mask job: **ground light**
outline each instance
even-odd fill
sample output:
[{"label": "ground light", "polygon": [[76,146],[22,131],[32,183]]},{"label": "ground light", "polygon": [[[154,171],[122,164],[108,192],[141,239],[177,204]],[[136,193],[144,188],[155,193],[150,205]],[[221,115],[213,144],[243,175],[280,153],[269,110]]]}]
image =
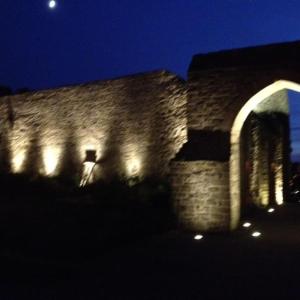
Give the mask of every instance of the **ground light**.
[{"label": "ground light", "polygon": [[204,237],[202,236],[204,235],[198,234],[194,236],[194,239],[196,240],[200,240]]},{"label": "ground light", "polygon": [[259,231],[255,231],[251,234],[253,238],[254,237],[256,238],[262,235],[261,234]]},{"label": "ground light", "polygon": [[266,211],[268,211],[268,213],[272,213],[276,210],[274,208],[270,208]]},{"label": "ground light", "polygon": [[245,222],[245,224],[244,222],[242,226],[246,228],[249,228],[252,224],[249,222]]}]

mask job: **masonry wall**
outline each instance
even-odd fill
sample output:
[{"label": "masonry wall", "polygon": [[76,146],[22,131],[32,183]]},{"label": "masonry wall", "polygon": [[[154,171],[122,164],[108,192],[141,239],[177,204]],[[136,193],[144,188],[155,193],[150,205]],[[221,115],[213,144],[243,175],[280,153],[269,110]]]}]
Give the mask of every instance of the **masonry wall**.
[{"label": "masonry wall", "polygon": [[186,89],[185,82],[173,74],[163,71],[158,71],[111,80],[5,97],[0,99],[0,158],[1,172],[19,172],[38,173],[49,176],[61,174],[75,177],[79,180],[81,175],[82,165],[87,151],[91,150],[96,151],[97,163],[95,170],[96,177],[109,178],[113,176],[140,177],[155,175],[165,175],[168,171],[168,164],[186,141]]},{"label": "masonry wall", "polygon": [[235,118],[246,102],[254,95],[269,85],[281,79],[291,81],[296,83],[300,83],[300,42],[291,42],[264,46],[224,51],[194,56],[189,67],[188,78],[188,128],[195,130],[220,130],[226,132],[230,132]]},{"label": "masonry wall", "polygon": [[[215,173],[219,174],[220,170],[215,165],[228,163],[227,173],[229,193],[224,193],[220,200],[223,206],[230,207],[228,211],[223,211],[220,220],[220,229],[224,224],[222,220],[227,218],[232,229],[238,227],[240,210],[240,182],[241,176],[239,172],[240,158],[240,143],[232,144],[231,130],[236,117],[248,100],[264,88],[281,79],[300,83],[300,67],[299,62],[300,42],[292,43],[245,49],[239,49],[194,56],[189,68],[188,79],[188,141],[177,155],[172,164],[177,165],[177,163],[200,164],[204,161],[210,161]],[[285,162],[276,174],[278,179],[282,175],[282,169],[287,169],[288,151],[283,148],[281,155],[279,150],[273,149],[278,153],[276,161],[281,163],[285,156]],[[195,224],[200,221],[192,208],[188,212],[187,208],[184,215],[190,214],[189,218],[184,217],[185,220],[189,219],[190,224]],[[285,127],[280,144],[289,146],[288,131]],[[194,199],[182,195],[185,200],[185,207],[192,207],[188,202],[193,203]],[[205,193],[199,202],[210,202],[210,193]],[[206,219],[213,215],[213,209],[206,208]],[[175,185],[174,192],[177,196],[180,195]],[[190,193],[197,188],[190,185]],[[184,221],[185,227],[191,227]],[[209,181],[205,184],[210,186]],[[206,146],[201,147],[201,143]],[[281,189],[280,184],[277,189]],[[274,99],[269,102],[273,103]]]},{"label": "masonry wall", "polygon": [[223,200],[229,198],[229,192],[228,163],[208,161],[173,161],[171,171],[171,182],[173,187],[174,209],[178,218],[179,226],[188,230],[195,231],[220,231],[229,230],[230,226],[230,220],[228,216],[230,213],[230,203]]}]

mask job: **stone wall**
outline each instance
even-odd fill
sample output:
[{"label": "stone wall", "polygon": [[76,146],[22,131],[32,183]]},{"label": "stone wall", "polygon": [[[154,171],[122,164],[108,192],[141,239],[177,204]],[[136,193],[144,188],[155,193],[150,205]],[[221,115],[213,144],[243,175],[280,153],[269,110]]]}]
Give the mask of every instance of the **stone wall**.
[{"label": "stone wall", "polygon": [[186,89],[185,82],[176,76],[165,71],[158,71],[110,80],[4,97],[0,98],[0,132],[1,136],[0,145],[0,159],[2,171],[39,173],[46,175],[63,174],[80,178],[83,161],[87,151],[95,151],[98,162],[95,169],[96,177],[107,178],[113,176],[141,176],[162,175],[168,172],[168,163],[175,155],[186,140]]},{"label": "stone wall", "polygon": [[[176,76],[164,71],[152,72],[118,79],[0,98],[0,172],[19,172],[38,173],[50,176],[58,174],[69,176],[80,177],[82,173],[82,165],[88,151],[96,157],[95,177],[108,178],[113,176],[140,177],[154,175],[165,175],[169,170],[169,165],[171,161],[171,180],[175,202],[174,206],[181,226],[191,230],[205,230],[216,231],[236,228],[239,222],[241,177],[241,145],[240,136],[243,125],[251,112],[283,113],[282,132],[271,142],[262,147],[256,135],[258,148],[252,151],[259,161],[263,155],[265,163],[273,150],[274,176],[276,193],[287,185],[288,171],[289,139],[286,107],[283,93],[275,94],[256,107],[249,108],[253,96],[258,94],[267,87],[277,90],[296,86],[291,82],[300,83],[300,42],[295,42],[259,47],[233,50],[194,56],[188,72],[188,85]],[[265,178],[264,182],[268,181],[268,173],[253,175],[252,184],[257,184],[260,176]],[[267,168],[265,164],[256,164],[254,169]],[[270,190],[266,189],[261,192],[269,195]],[[283,178],[283,186],[279,181]],[[300,91],[299,85],[296,90]]]},{"label": "stone wall", "polygon": [[[241,199],[240,194],[241,183],[240,154],[240,131],[242,127],[233,132],[233,126],[237,116],[252,97],[268,86],[270,86],[275,82],[284,80],[300,84],[300,66],[299,62],[300,42],[224,51],[194,56],[189,68],[188,77],[188,105],[187,109],[188,117],[188,141],[177,155],[172,164],[197,164],[209,160],[211,164],[229,164],[228,185],[230,193],[224,194],[221,200],[226,205],[230,205],[227,216],[232,229],[237,227],[239,220]],[[284,148],[282,153],[274,160],[282,162],[282,166],[278,168],[277,179],[282,169],[284,173],[284,184],[288,182],[286,174],[289,154],[287,150],[289,143],[288,126],[284,125],[282,137]],[[182,194],[175,192],[178,197],[182,196],[187,208],[192,207],[189,214],[186,210],[185,215],[194,215],[197,219],[193,206],[188,204],[188,202],[194,203],[194,198],[189,198]],[[264,103],[268,107],[271,103],[275,107],[280,107],[281,100],[277,94]],[[210,194],[203,195],[202,202],[210,201]],[[280,152],[275,149],[265,149],[264,153],[267,154],[271,151]],[[195,186],[190,186],[190,193],[193,194],[193,189],[198,190]],[[251,111],[247,111],[244,116],[245,120]],[[277,189],[282,189],[277,181]],[[181,214],[179,217],[185,220],[185,216]],[[207,209],[206,213],[210,216],[211,212]],[[201,221],[194,219],[193,224]],[[224,224],[220,220],[220,229]],[[201,143],[206,145],[201,148]],[[266,108],[261,106],[262,111]],[[200,223],[199,228],[203,228]],[[210,186],[209,182],[205,183]],[[220,172],[216,169],[216,173]]]},{"label": "stone wall", "polygon": [[230,229],[230,219],[229,187],[228,163],[208,161],[173,161],[171,165],[171,181],[173,189],[174,208],[175,212],[178,217],[179,226],[188,230],[197,231],[221,231]]},{"label": "stone wall", "polygon": [[229,50],[206,54],[195,55],[192,60],[189,68],[188,77],[188,128],[195,130],[218,130],[230,132],[235,118],[241,109],[249,99],[261,90],[279,80],[288,80],[296,83],[300,83],[300,42],[295,42],[240,49]]}]

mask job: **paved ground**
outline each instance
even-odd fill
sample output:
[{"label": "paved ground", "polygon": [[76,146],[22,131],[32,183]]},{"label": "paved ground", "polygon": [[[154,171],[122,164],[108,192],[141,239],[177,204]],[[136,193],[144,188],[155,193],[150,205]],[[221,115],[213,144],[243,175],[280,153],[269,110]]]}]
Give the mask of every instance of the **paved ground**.
[{"label": "paved ground", "polygon": [[[100,255],[98,261],[93,261],[83,266],[57,265],[49,263],[29,261],[23,258],[17,259],[3,258],[1,272],[0,299],[44,299],[167,299],[267,299],[271,298],[292,299],[300,299],[300,204],[286,204],[277,208],[273,214],[262,212],[249,221],[254,224],[248,229],[242,228],[231,234],[205,235],[203,239],[199,241],[193,240],[193,235],[175,232],[142,240],[137,243],[128,245]],[[257,239],[250,236],[253,230],[258,230],[263,234]]]}]

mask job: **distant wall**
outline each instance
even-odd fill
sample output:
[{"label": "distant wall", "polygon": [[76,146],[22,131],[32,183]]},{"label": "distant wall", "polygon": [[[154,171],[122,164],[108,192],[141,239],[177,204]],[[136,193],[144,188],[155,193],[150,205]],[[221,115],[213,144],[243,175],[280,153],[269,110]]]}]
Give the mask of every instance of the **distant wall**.
[{"label": "distant wall", "polygon": [[173,74],[161,71],[119,78],[115,80],[103,81],[80,85],[5,97],[0,98],[0,163],[1,171],[40,173],[46,175],[66,174],[80,178],[82,165],[87,150],[96,150],[98,163],[95,169],[96,176],[106,178],[113,176],[148,176],[154,174],[165,174],[168,170],[168,163],[175,155],[186,140],[186,89],[185,82]]}]

